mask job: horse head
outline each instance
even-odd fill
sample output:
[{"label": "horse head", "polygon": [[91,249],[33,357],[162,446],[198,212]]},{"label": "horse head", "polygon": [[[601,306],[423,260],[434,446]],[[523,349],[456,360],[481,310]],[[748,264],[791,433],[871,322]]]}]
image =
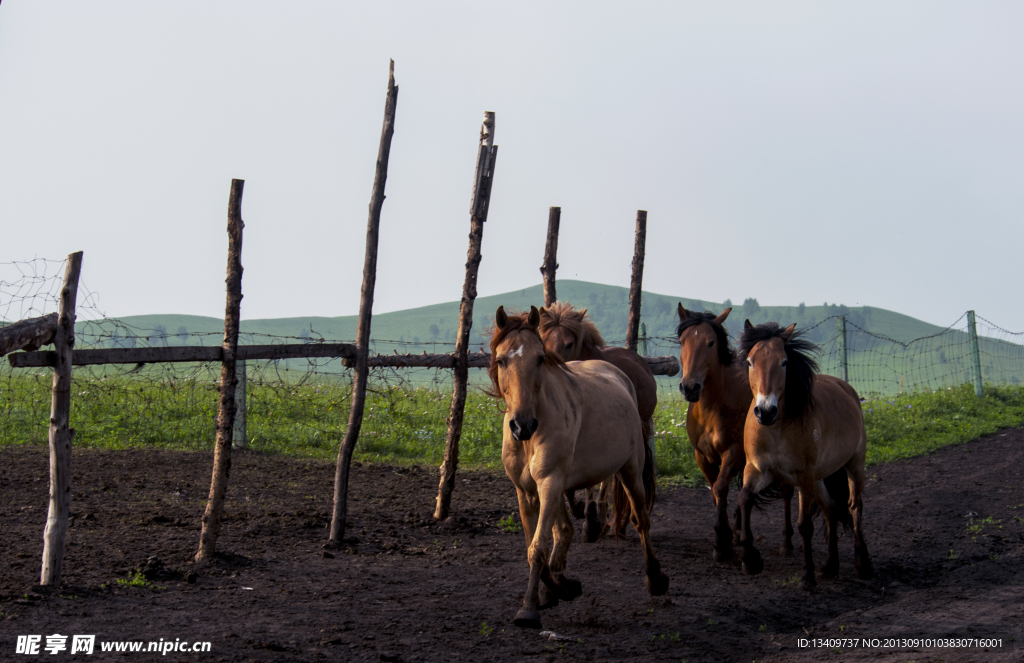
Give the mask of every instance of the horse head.
[{"label": "horse head", "polygon": [[715,367],[732,364],[733,355],[723,324],[732,309],[728,308],[718,315],[688,311],[679,302],[678,311],[680,322],[677,329],[680,346],[680,357],[681,373],[679,388],[688,402],[695,402],[699,401],[706,377]]},{"label": "horse head", "polygon": [[529,313],[508,315],[501,305],[495,314],[495,327],[491,342],[491,362],[490,375],[495,392],[506,402],[510,432],[516,441],[528,441],[538,428],[537,407],[543,375],[543,368],[547,355],[539,333],[540,313],[536,307],[532,307]]},{"label": "horse head", "polygon": [[580,359],[586,347],[601,348],[606,345],[595,324],[586,315],[587,309],[576,310],[569,302],[556,302],[549,307],[540,309],[540,320],[539,331],[547,353],[556,355],[566,362]]},{"label": "horse head", "polygon": [[754,414],[760,424],[769,426],[779,419],[795,419],[803,416],[805,409],[812,404],[812,384],[819,367],[811,355],[819,350],[817,346],[801,337],[802,333],[795,333],[795,323],[784,329],[774,322],[754,326],[747,319],[740,343],[741,357],[747,365],[750,385],[754,401]]}]

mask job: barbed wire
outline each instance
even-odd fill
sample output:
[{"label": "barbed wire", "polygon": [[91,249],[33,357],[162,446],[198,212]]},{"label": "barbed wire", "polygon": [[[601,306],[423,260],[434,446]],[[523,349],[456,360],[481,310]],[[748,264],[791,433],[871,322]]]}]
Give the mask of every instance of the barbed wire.
[{"label": "barbed wire", "polygon": [[[215,435],[220,365],[216,362],[76,366],[73,375],[72,419],[76,446],[211,449]],[[247,445],[257,450],[328,457],[334,454],[347,424],[351,392],[351,371],[338,358],[246,361]],[[969,339],[965,316],[936,333],[905,341],[869,329],[850,316],[846,320],[846,377],[863,396],[959,386],[973,379]],[[362,456],[438,461],[443,451],[452,378],[452,370],[371,368],[369,392],[359,449]],[[170,330],[159,324],[151,328],[105,316],[98,306],[99,297],[82,283],[79,287],[75,348],[142,348],[222,344],[223,330]],[[52,372],[49,368],[13,369],[5,360],[0,371],[0,445],[46,442]],[[64,261],[38,259],[0,264],[0,324],[57,311]],[[1024,377],[1024,334],[1008,331],[978,316],[979,349],[985,382],[1019,385]],[[467,404],[465,435],[479,438],[463,448],[497,459],[500,453],[500,409],[477,389]],[[819,320],[801,320],[801,329],[820,347],[819,360],[824,373],[842,376],[843,343],[837,324],[841,316],[831,315]],[[246,331],[244,321],[239,341],[243,345],[301,343],[352,343],[351,339],[332,339],[310,326],[298,335]],[[456,344],[450,340],[373,339],[369,350],[375,354],[428,350],[434,353],[452,353]],[[678,338],[666,335],[642,336],[640,350],[649,355],[679,355]],[[663,396],[677,396],[676,378],[662,377],[659,383]],[[479,329],[475,331],[470,351],[487,350]],[[471,383],[483,387],[487,380],[484,371],[471,371]],[[607,336],[610,345],[624,345],[624,338]]]}]

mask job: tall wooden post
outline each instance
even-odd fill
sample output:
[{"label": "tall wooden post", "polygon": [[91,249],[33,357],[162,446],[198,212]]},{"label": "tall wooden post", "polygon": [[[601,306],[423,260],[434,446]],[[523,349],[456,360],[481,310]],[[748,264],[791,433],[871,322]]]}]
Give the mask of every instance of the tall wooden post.
[{"label": "tall wooden post", "polygon": [[549,210],[549,217],[544,257],[544,261],[540,269],[543,276],[544,306],[550,306],[557,301],[556,290],[557,250],[560,219],[560,207],[551,206]]},{"label": "tall wooden post", "polygon": [[837,320],[837,330],[838,352],[840,364],[840,375],[845,382],[849,382],[848,361],[847,328],[845,316],[840,316]]},{"label": "tall wooden post", "polygon": [[235,392],[235,412],[233,432],[233,449],[247,449],[247,372],[246,361],[236,361],[237,379],[237,384]]},{"label": "tall wooden post", "polygon": [[236,361],[239,334],[242,273],[241,255],[244,224],[241,215],[244,180],[232,179],[230,192],[227,230],[228,234],[227,289],[218,415],[213,467],[209,497],[203,517],[199,549],[195,556],[197,562],[210,559],[216,552],[216,543],[220,531],[224,500],[228,483],[231,461],[231,450],[235,417]]},{"label": "tall wooden post", "polygon": [[68,255],[59,303],[58,323],[53,340],[56,358],[53,375],[51,411],[49,427],[50,473],[50,487],[48,513],[44,533],[44,545],[40,581],[40,585],[60,585],[70,511],[71,449],[74,431],[70,427],[72,356],[75,334],[77,289],[81,270],[82,251]]},{"label": "tall wooden post", "polygon": [[472,325],[473,308],[477,291],[476,287],[478,270],[481,259],[481,248],[484,225],[487,217],[498,146],[493,145],[495,113],[486,111],[481,129],[477,163],[471,205],[471,228],[463,293],[461,301],[455,364],[453,395],[449,414],[444,457],[440,472],[439,488],[434,516],[438,520],[444,520],[449,516],[451,498],[458,461],[459,443],[461,436],[467,390],[469,337]]},{"label": "tall wooden post", "polygon": [[969,340],[973,376],[976,396],[980,398],[983,394],[983,385],[981,369],[979,344],[976,327],[976,317],[974,309],[967,311]]},{"label": "tall wooden post", "polygon": [[641,313],[642,287],[642,280],[644,264],[647,217],[647,212],[643,210],[638,210],[636,220],[635,243],[629,298],[629,312],[626,341],[626,347],[631,350],[636,351]]},{"label": "tall wooden post", "polygon": [[353,394],[350,413],[344,438],[339,449],[335,479],[333,509],[329,540],[335,546],[344,538],[347,514],[347,494],[351,459],[361,430],[368,376],[368,356],[370,340],[372,308],[375,284],[380,218],[384,200],[390,150],[394,129],[398,91],[394,78],[394,60],[390,64],[388,85],[383,124],[369,209],[363,276],[356,341]]}]

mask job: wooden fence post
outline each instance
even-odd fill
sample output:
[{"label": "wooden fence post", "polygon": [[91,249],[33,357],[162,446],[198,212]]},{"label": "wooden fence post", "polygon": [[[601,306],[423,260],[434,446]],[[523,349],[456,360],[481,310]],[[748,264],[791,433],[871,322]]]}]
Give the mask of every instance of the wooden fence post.
[{"label": "wooden fence post", "polygon": [[637,347],[638,333],[641,314],[642,286],[642,280],[644,264],[647,217],[647,212],[643,210],[638,210],[636,220],[635,243],[629,298],[629,312],[626,341],[626,347],[631,350],[636,351]]},{"label": "wooden fence post", "polygon": [[461,301],[455,364],[453,394],[448,421],[445,449],[434,516],[435,520],[443,520],[449,517],[451,497],[457,465],[467,391],[468,369],[468,351],[474,303],[477,293],[476,284],[481,255],[482,235],[489,207],[490,195],[498,147],[493,142],[495,116],[493,112],[485,112],[481,130],[477,164],[471,203],[471,228],[463,293]]},{"label": "wooden fence post", "polygon": [[330,527],[329,544],[338,545],[344,537],[347,513],[347,497],[350,463],[361,428],[368,377],[368,356],[370,339],[372,307],[375,283],[380,217],[384,199],[390,149],[394,130],[398,90],[394,80],[394,60],[390,64],[388,86],[383,124],[369,209],[363,276],[357,332],[353,392],[351,407],[345,435],[339,449],[335,479],[332,520]]},{"label": "wooden fence post", "polygon": [[222,348],[222,360],[218,415],[213,467],[209,497],[203,517],[199,549],[195,556],[197,562],[208,560],[216,553],[216,543],[220,530],[223,507],[229,476],[235,411],[236,359],[239,332],[242,273],[241,255],[244,224],[241,215],[244,180],[232,179],[229,201],[227,230],[228,234],[228,257],[227,262],[225,327]]},{"label": "wooden fence post", "polygon": [[237,384],[235,394],[235,412],[233,432],[233,449],[247,449],[247,370],[246,361],[240,359],[236,362],[237,374]]},{"label": "wooden fence post", "polygon": [[68,256],[59,302],[58,323],[53,340],[56,358],[53,375],[51,412],[49,427],[50,467],[50,488],[48,513],[44,533],[44,545],[40,581],[40,585],[60,585],[70,510],[71,448],[74,431],[70,427],[71,381],[72,373],[72,351],[75,340],[76,302],[83,252],[77,252]]},{"label": "wooden fence post", "polygon": [[974,310],[967,311],[968,324],[969,342],[975,391],[977,397],[983,396],[983,383],[981,369],[979,344],[976,327],[976,315]]},{"label": "wooden fence post", "polygon": [[549,210],[549,215],[544,260],[540,270],[543,276],[544,304],[549,307],[557,301],[556,290],[557,250],[560,219],[560,207],[551,206]]}]

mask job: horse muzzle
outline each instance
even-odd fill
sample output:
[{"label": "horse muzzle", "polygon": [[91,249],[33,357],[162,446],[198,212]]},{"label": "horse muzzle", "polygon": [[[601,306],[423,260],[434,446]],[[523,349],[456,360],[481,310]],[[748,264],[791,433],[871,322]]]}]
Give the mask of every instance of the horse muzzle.
[{"label": "horse muzzle", "polygon": [[754,407],[754,414],[758,421],[762,425],[769,426],[775,423],[778,415],[778,406],[773,404],[769,406],[763,407],[759,405]]},{"label": "horse muzzle", "polygon": [[538,421],[535,417],[526,423],[518,418],[514,418],[509,421],[510,432],[516,441],[525,441],[530,439],[537,429],[538,425]]},{"label": "horse muzzle", "polygon": [[684,396],[685,400],[692,403],[698,402],[702,391],[702,383],[685,384],[680,381],[679,388]]}]

